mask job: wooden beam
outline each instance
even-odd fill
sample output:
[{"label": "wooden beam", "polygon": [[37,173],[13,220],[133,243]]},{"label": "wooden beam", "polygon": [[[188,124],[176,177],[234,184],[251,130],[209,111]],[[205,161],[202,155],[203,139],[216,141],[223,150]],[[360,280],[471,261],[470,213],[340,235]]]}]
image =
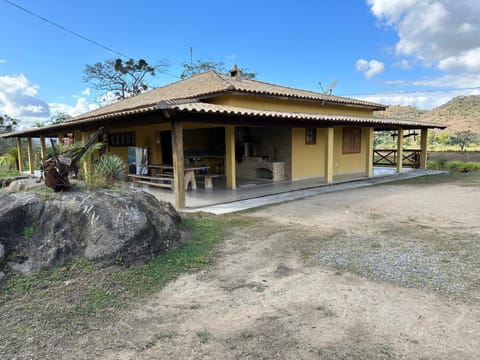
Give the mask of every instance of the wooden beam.
[{"label": "wooden beam", "polygon": [[236,189],[236,172],[235,149],[235,127],[231,125],[225,127],[225,141],[226,149],[225,168],[226,182],[227,188],[232,189]]},{"label": "wooden beam", "polygon": [[334,128],[330,126],[327,130],[325,154],[325,179],[328,184],[333,183],[334,161]]},{"label": "wooden beam", "polygon": [[367,161],[366,166],[366,176],[370,178],[373,177],[374,147],[374,131],[373,127],[367,129],[368,132],[366,136],[367,140],[366,149],[367,153],[366,160]]},{"label": "wooden beam", "polygon": [[399,128],[398,130],[397,143],[397,155],[396,172],[400,174],[401,172],[402,174],[403,166],[403,138],[404,140],[403,132],[403,128]]},{"label": "wooden beam", "polygon": [[427,159],[428,139],[428,129],[426,128],[422,128],[421,131],[421,149],[419,163],[419,168],[422,169],[426,169],[427,167]]},{"label": "wooden beam", "polygon": [[29,171],[32,176],[34,173],[34,168],[33,151],[32,140],[29,136],[29,138],[27,138],[27,155],[28,157]]},{"label": "wooden beam", "polygon": [[22,143],[21,138],[17,138],[17,142],[18,158],[18,168],[19,172],[22,172],[24,170],[23,161],[23,154]]},{"label": "wooden beam", "polygon": [[184,178],[184,157],[183,134],[183,122],[178,120],[172,120],[171,126],[172,128],[172,151],[173,165],[174,183],[175,205],[176,209],[181,209],[185,207],[186,203],[185,197]]}]

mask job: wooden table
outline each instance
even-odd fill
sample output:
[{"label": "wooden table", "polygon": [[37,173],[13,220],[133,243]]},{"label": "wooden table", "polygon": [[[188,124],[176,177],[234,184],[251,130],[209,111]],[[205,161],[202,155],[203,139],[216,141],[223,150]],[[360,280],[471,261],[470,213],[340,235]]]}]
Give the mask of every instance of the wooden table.
[{"label": "wooden table", "polygon": [[[209,168],[206,166],[184,166],[184,182],[185,190],[187,190],[190,183],[192,190],[196,190],[197,186],[195,176],[195,170],[205,170]],[[151,164],[146,166],[153,171],[160,171],[163,177],[165,174],[165,170],[171,170],[173,173],[173,165],[169,164]]]}]

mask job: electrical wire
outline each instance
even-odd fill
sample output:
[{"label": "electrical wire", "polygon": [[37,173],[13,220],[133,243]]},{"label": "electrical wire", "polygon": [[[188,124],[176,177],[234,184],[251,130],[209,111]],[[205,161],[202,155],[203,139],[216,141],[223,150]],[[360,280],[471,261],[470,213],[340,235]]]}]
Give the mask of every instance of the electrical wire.
[{"label": "electrical wire", "polygon": [[451,92],[469,90],[479,90],[480,86],[476,87],[453,88],[443,89],[433,89],[419,90],[397,91],[380,92],[370,93],[357,93],[347,94],[341,95],[346,97],[351,96],[367,96],[374,95],[378,96],[387,95],[398,95],[416,93],[434,93]]},{"label": "electrical wire", "polygon": [[[55,22],[44,17],[28,9],[9,0],[3,0],[4,2],[25,12],[47,23],[73,35],[94,45],[126,59],[131,59],[133,58],[111,48],[83,35],[68,28]],[[180,77],[166,71],[161,72],[169,75],[178,79]]]}]

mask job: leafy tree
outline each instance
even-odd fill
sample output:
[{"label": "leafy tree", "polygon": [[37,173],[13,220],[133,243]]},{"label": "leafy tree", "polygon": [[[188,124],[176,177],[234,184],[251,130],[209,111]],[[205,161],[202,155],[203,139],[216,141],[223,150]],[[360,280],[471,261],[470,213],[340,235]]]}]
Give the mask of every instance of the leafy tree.
[{"label": "leafy tree", "polygon": [[110,59],[103,62],[99,62],[92,65],[86,65],[84,72],[84,81],[92,83],[94,88],[101,91],[113,93],[117,100],[137,95],[149,89],[148,78],[156,76],[156,74],[164,72],[167,66],[166,62],[161,62],[155,65],[150,65],[143,59],[136,60],[132,59],[125,61],[119,58],[117,59]]},{"label": "leafy tree", "polygon": [[0,116],[0,133],[6,133],[15,131],[15,129],[18,124],[18,120],[10,117],[7,115],[2,116],[4,117]]},{"label": "leafy tree", "polygon": [[[14,165],[18,156],[16,148],[16,143],[15,139],[11,138],[5,139],[0,137],[0,167],[8,166],[10,168]],[[5,116],[0,116],[0,133],[7,133],[15,131],[15,129],[19,122],[19,120],[12,118],[7,115],[3,115]]]},{"label": "leafy tree", "polygon": [[[183,70],[180,76],[183,80],[184,79],[191,76],[196,74],[212,70],[218,73],[228,73],[229,71],[223,62],[218,62],[211,60],[196,60],[196,62],[187,63],[186,61],[182,63]],[[256,79],[257,73],[252,72],[248,69],[241,69],[242,78],[247,79]]]},{"label": "leafy tree", "polygon": [[456,145],[460,147],[460,151],[464,151],[466,147],[467,147],[472,144],[476,144],[479,142],[479,138],[478,134],[474,133],[469,130],[467,131],[462,131],[458,132],[451,136],[450,135],[449,144],[454,145]]},{"label": "leafy tree", "polygon": [[444,146],[448,144],[449,144],[450,140],[450,136],[449,134],[445,132],[442,132],[438,134],[437,138],[437,142],[442,145]]},{"label": "leafy tree", "polygon": [[48,124],[54,125],[63,123],[66,120],[72,117],[72,116],[66,113],[58,113],[50,118],[50,123]]}]

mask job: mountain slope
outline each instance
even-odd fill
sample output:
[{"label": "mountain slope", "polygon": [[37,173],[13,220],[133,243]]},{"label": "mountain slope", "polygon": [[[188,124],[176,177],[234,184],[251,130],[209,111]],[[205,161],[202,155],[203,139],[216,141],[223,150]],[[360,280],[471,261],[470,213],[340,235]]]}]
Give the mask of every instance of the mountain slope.
[{"label": "mountain slope", "polygon": [[410,106],[399,106],[397,105],[389,106],[387,110],[383,112],[378,112],[375,116],[380,116],[404,119],[409,120],[421,121],[445,124],[449,126],[446,131],[451,134],[461,131],[471,131],[480,134],[480,95],[473,95],[469,96],[463,96],[454,98],[448,102],[430,111],[420,110]]},{"label": "mountain slope", "polygon": [[431,122],[435,122],[449,125],[447,132],[452,133],[469,130],[476,133],[480,133],[480,96],[476,95],[468,96],[457,97],[442,105],[428,112],[421,117],[421,120]]}]

